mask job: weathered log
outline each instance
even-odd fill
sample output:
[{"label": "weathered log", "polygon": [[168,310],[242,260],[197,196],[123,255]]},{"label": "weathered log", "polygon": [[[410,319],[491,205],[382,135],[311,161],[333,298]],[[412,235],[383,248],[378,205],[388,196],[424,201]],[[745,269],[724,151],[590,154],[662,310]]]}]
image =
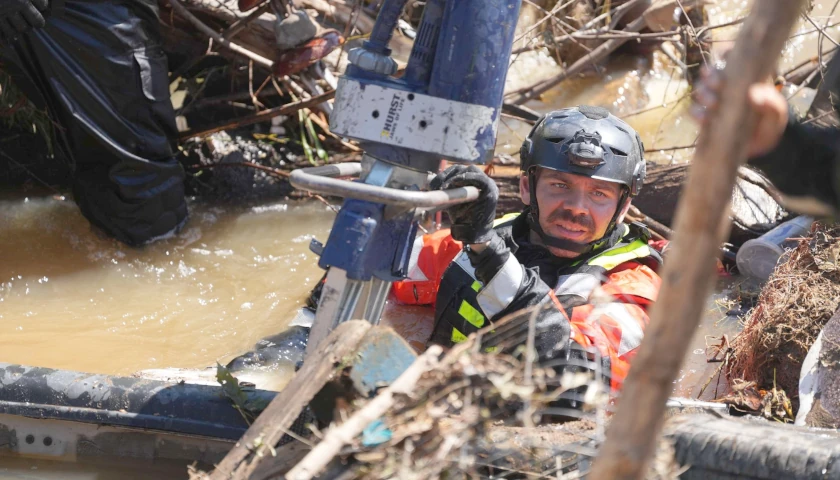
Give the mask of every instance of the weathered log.
[{"label": "weathered log", "polygon": [[[820,64],[818,61],[819,54],[805,60],[782,73],[782,76],[787,83],[795,85],[798,85],[805,81],[812,74],[815,69],[819,68]],[[836,51],[838,47],[833,47],[822,52],[822,63],[826,62]]]},{"label": "weathered log", "polygon": [[[514,104],[519,104],[538,97],[562,82],[566,79],[577,75],[584,71],[587,67],[604,59],[619,47],[628,41],[630,38],[613,38],[602,43],[596,48],[555,77],[535,85],[526,87],[510,93],[517,95],[509,101]],[[634,33],[640,31],[647,26],[644,17],[639,17],[625,27],[624,31]]]},{"label": "weathered log", "polygon": [[674,232],[668,227],[660,223],[648,216],[638,209],[635,205],[631,205],[627,214],[628,219],[629,219],[643,223],[648,227],[656,240],[670,239]]},{"label": "weathered log", "polygon": [[[732,226],[728,241],[737,246],[748,240],[764,234],[789,215],[778,201],[773,188],[754,172],[746,167],[741,167],[732,196],[730,215]],[[655,221],[669,227],[673,225],[676,206],[689,172],[689,164],[668,166],[650,165],[648,169],[644,188],[633,201],[633,205]]]},{"label": "weathered log", "polygon": [[633,199],[633,204],[651,218],[667,226],[672,225],[677,203],[688,172],[688,164],[682,164],[672,166],[648,165],[647,174],[644,186],[638,196]]},{"label": "weathered log", "polygon": [[[652,3],[643,1],[631,0],[625,2],[616,2],[621,5],[611,12],[618,15],[618,19],[612,19],[610,30],[614,27],[621,28],[621,35],[616,36],[607,34],[603,36],[603,41],[599,41],[599,32],[593,32],[593,40],[586,43],[593,48],[586,53],[570,57],[574,62],[555,77],[506,93],[513,104],[520,104],[538,97],[565,80],[579,75],[592,66],[597,64],[605,59],[621,46],[632,40],[642,38],[637,34],[646,29],[670,29],[669,23],[662,18],[670,7],[671,19],[675,8],[680,8],[695,20],[695,26],[698,18],[703,18],[702,0],[684,0],[680,2],[672,0],[659,0]],[[562,37],[553,38],[553,44],[567,44],[580,41],[567,34]],[[603,20],[605,16],[600,16],[583,26],[581,30],[593,28],[599,22]],[[519,52],[527,50],[531,47],[515,50]]]},{"label": "weathered log", "polygon": [[[236,0],[181,0],[189,11],[203,22],[220,33],[241,18],[245,18],[249,14],[239,12]],[[248,26],[236,35],[236,43],[256,54],[272,60],[279,53],[275,44],[274,25],[276,17],[273,13],[267,12],[251,22]],[[158,0],[160,11],[160,17],[165,29],[173,29],[182,32],[188,32],[195,38],[206,45],[206,35],[196,30],[191,23],[174,11],[168,0]]]},{"label": "weathered log", "polygon": [[274,61],[256,53],[236,43],[231,42],[215,31],[190,12],[188,8],[181,3],[181,0],[170,0],[170,4],[175,11],[183,18],[189,22],[197,31],[205,35],[229,49],[265,67],[272,68]]},{"label": "weathered log", "polygon": [[765,0],[759,8],[753,8],[730,55],[723,74],[726,86],[721,93],[720,108],[714,112],[702,131],[688,182],[678,207],[672,257],[679,260],[665,264],[662,276],[663,283],[658,300],[652,307],[650,323],[624,387],[616,415],[608,428],[606,440],[594,465],[590,479],[640,479],[646,471],[664,420],[665,405],[691,340],[703,313],[715,276],[719,247],[727,235],[729,227],[726,214],[737,176],[738,167],[746,157],[746,145],[741,132],[751,131],[755,123],[754,114],[747,104],[747,92],[751,85],[769,76],[804,2],[787,0]]}]

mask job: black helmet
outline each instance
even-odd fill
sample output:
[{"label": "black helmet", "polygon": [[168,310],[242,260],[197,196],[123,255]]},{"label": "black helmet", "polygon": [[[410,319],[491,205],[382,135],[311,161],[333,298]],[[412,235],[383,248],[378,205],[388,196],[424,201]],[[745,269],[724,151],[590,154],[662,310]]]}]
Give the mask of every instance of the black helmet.
[{"label": "black helmet", "polygon": [[[580,253],[586,253],[603,244],[616,234],[615,227],[620,211],[628,197],[635,197],[640,191],[646,175],[646,167],[643,155],[644,146],[637,132],[626,123],[600,107],[580,106],[548,113],[536,124],[523,144],[520,154],[522,172],[528,173],[531,193],[531,204],[528,210],[528,219],[531,226],[540,236],[546,245]],[[539,209],[536,198],[536,166],[620,184],[625,187],[604,239],[600,239],[588,244],[581,244],[550,236],[544,232],[539,224]]]},{"label": "black helmet", "polygon": [[526,172],[537,166],[563,172],[582,175],[627,186],[629,196],[637,196],[642,186],[646,173],[643,144],[638,134],[626,123],[600,107],[581,106],[551,112],[541,119],[532,130],[521,148],[521,169]]}]

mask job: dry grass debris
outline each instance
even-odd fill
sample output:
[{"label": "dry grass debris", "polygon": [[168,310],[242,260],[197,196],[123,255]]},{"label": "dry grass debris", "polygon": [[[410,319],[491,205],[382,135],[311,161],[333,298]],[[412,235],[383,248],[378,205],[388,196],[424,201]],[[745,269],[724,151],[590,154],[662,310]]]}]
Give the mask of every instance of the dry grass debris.
[{"label": "dry grass debris", "polygon": [[816,224],[810,238],[802,239],[786,260],[780,263],[760,294],[757,305],[745,319],[744,331],[732,341],[733,351],[726,369],[727,377],[734,386],[736,380],[752,381],[758,390],[772,391],[776,389],[786,392],[795,410],[798,406],[798,382],[802,362],[825,324],[840,306],[840,226]]},{"label": "dry grass debris", "polygon": [[[382,421],[382,428],[390,431],[390,440],[376,445],[369,436],[367,446],[364,435],[345,451],[356,459],[353,478],[376,479],[426,479],[452,475],[508,473],[549,474],[578,470],[582,454],[558,449],[593,451],[592,438],[599,429],[594,422],[580,421],[566,428],[531,430],[524,436],[523,426],[534,422],[536,414],[567,388],[551,386],[555,375],[553,369],[533,368],[528,379],[522,360],[513,356],[467,351],[422,376],[412,394],[400,396]],[[577,386],[586,380],[568,378],[561,384]],[[543,435],[545,443],[533,442],[534,435]]]}]

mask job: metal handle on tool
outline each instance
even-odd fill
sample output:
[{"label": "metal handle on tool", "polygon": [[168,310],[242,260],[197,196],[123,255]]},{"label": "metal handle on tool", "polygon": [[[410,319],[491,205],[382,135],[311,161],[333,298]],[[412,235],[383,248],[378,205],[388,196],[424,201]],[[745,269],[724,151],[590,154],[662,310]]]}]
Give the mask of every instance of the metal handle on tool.
[{"label": "metal handle on tool", "polygon": [[409,191],[377,186],[337,179],[336,177],[358,176],[362,170],[360,163],[342,163],[338,164],[298,169],[293,171],[290,176],[290,183],[296,188],[320,194],[365,200],[371,202],[410,208],[423,208],[427,209],[438,208],[473,201],[479,197],[480,191],[474,187],[463,187],[445,190],[427,191]]}]

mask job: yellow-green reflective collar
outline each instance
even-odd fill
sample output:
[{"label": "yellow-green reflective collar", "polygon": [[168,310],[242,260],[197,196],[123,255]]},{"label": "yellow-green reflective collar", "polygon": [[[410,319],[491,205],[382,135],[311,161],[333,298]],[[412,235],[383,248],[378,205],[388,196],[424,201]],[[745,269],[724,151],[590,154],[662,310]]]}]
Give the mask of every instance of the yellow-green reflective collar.
[{"label": "yellow-green reflective collar", "polygon": [[613,269],[623,263],[636,259],[646,257],[650,255],[650,248],[647,243],[640,239],[638,239],[625,246],[610,250],[589,260],[586,264],[594,266],[599,266],[608,271]]}]

